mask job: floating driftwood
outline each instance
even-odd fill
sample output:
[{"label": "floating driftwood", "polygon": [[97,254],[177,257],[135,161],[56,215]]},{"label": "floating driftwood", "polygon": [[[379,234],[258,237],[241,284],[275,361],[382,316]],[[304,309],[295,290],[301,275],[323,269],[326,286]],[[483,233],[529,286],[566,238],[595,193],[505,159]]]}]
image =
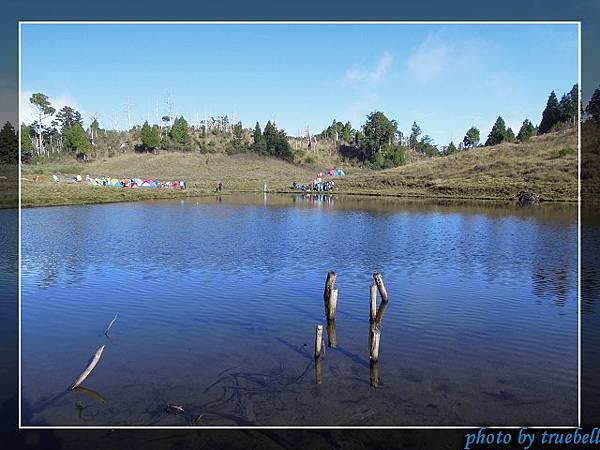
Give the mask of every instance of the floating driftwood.
[{"label": "floating driftwood", "polygon": [[101,357],[105,347],[103,344],[96,352],[91,362],[71,386],[71,389],[75,389],[77,387],[88,377],[99,361]]},{"label": "floating driftwood", "polygon": [[114,317],[109,324],[104,333],[107,337],[110,329],[117,319],[119,313],[117,312]]}]

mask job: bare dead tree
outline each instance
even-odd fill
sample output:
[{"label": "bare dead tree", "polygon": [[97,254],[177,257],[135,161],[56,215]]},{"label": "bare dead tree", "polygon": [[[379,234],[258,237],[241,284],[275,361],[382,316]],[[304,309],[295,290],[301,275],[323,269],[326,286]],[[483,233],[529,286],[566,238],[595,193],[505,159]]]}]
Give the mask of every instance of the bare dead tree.
[{"label": "bare dead tree", "polygon": [[131,106],[130,101],[128,98],[127,101],[125,105],[125,110],[127,121],[128,127],[127,131],[131,130]]},{"label": "bare dead tree", "polygon": [[170,92],[167,95],[166,101],[167,113],[169,120],[169,127],[172,127],[173,121],[173,115],[174,105]]}]

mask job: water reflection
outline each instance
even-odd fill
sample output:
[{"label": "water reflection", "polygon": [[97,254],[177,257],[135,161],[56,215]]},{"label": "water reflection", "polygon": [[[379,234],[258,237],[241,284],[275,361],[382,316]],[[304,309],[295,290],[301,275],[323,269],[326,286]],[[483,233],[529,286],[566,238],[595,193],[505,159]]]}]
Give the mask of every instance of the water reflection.
[{"label": "water reflection", "polygon": [[[253,196],[226,195],[197,199],[25,210],[22,216],[22,373],[24,401],[37,406],[60,390],[80,368],[72,356],[96,345],[111,318],[119,311],[119,325],[111,329],[111,349],[94,373],[94,390],[111,405],[103,409],[99,398],[81,415],[91,424],[191,424],[204,413],[202,424],[328,425],[353,423],[378,424],[471,424],[486,421],[513,423],[526,412],[537,423],[564,425],[576,417],[577,395],[577,213],[574,207],[545,207],[526,210],[492,204],[454,204],[324,195],[283,196],[263,193]],[[369,322],[369,285],[375,271],[382,271],[391,299],[374,314],[386,317],[380,365],[370,363],[367,330]],[[331,268],[337,271],[340,300],[335,321],[326,323],[327,355],[316,363],[312,352],[314,324],[323,321],[323,278]],[[42,411],[34,409],[28,422],[58,424],[81,423],[71,401],[61,397]],[[182,404],[192,413],[186,418],[162,415],[167,402]],[[497,397],[486,393],[508,393]]]},{"label": "water reflection", "polygon": [[[302,214],[302,210],[288,208],[290,198],[270,195],[267,206],[270,210],[269,217],[249,201],[240,205],[234,199],[223,196],[186,203],[180,208],[174,208],[173,202],[153,202],[136,204],[53,208],[23,211],[23,268],[26,275],[35,277],[40,286],[49,287],[64,275],[70,284],[81,283],[87,271],[115,266],[134,270],[141,266],[146,274],[152,277],[167,267],[185,273],[197,267],[240,273],[247,268],[268,272],[342,262],[342,268],[366,271],[400,263],[401,269],[410,273],[483,273],[492,281],[502,277],[529,272],[534,282],[534,293],[544,295],[548,290],[557,294],[556,305],[565,304],[569,284],[576,278],[576,211],[565,207],[532,209],[502,209],[496,205],[447,207],[442,205],[400,203],[384,199],[336,199],[331,195],[293,195],[291,203],[312,209],[326,207],[337,216]],[[222,208],[212,209],[210,202],[224,203]],[[555,235],[564,233],[567,239],[557,239]]]}]

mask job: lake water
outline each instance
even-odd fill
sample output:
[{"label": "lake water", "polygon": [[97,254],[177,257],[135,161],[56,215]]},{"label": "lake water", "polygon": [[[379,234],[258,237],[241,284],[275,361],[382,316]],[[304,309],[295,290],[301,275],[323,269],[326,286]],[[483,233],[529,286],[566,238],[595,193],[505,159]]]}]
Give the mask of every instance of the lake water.
[{"label": "lake water", "polygon": [[[30,209],[22,211],[22,424],[27,425],[346,425],[575,425],[577,421],[577,348],[578,338],[577,257],[577,208],[569,205],[523,209],[492,204],[446,204],[373,198],[234,195],[181,200]],[[317,385],[312,354],[316,324],[324,323],[323,287],[328,270],[336,270],[339,295],[335,327],[337,347],[327,349],[321,364],[321,383]],[[369,285],[374,271],[382,272],[390,299],[382,322],[378,388],[371,386],[368,344],[369,316]],[[104,355],[80,391],[65,391],[101,345],[105,345]],[[167,403],[182,405],[184,415],[164,413]],[[117,311],[119,315],[107,338],[103,332]]]}]

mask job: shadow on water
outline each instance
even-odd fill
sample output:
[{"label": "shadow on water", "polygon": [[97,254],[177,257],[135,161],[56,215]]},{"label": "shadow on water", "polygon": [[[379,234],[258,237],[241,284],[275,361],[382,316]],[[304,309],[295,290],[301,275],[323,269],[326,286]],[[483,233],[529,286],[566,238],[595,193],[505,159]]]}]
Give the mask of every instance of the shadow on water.
[{"label": "shadow on water", "polygon": [[282,338],[278,337],[275,338],[275,339],[304,358],[312,359],[312,356],[308,353],[307,348],[307,344],[304,344],[297,347],[293,345],[293,344]]},{"label": "shadow on water", "polygon": [[[31,422],[33,417],[44,412],[46,409],[55,404],[68,395],[74,393],[81,393],[102,405],[107,405],[108,403],[105,397],[98,392],[82,386],[79,386],[73,389],[69,388],[47,399],[43,400],[37,405],[35,407],[31,407],[28,402],[24,400],[24,404],[27,403],[28,407],[28,419],[23,421],[24,423],[40,425],[43,424],[37,421]],[[79,410],[79,414],[82,419],[82,410],[88,407],[82,405],[81,402],[77,402],[77,406]]]}]

